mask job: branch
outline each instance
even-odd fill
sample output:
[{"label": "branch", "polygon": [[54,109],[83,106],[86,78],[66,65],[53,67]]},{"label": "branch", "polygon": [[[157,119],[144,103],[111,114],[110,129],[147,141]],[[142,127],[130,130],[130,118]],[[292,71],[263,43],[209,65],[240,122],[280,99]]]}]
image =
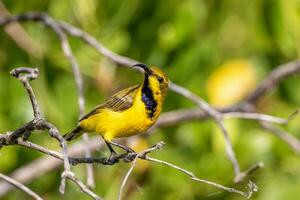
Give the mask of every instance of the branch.
[{"label": "branch", "polygon": [[300,154],[300,142],[297,138],[285,131],[284,131],[277,127],[269,123],[265,122],[261,122],[261,127],[266,130],[278,137],[288,144],[297,154]]},{"label": "branch", "polygon": [[77,178],[76,177],[73,172],[72,174],[68,174],[66,175],[68,179],[72,180],[75,184],[76,182],[76,185],[78,185],[82,192],[86,193],[87,194],[91,197],[96,200],[102,200],[102,198],[101,198],[96,194],[89,189],[86,185]]},{"label": "branch", "polygon": [[240,175],[236,177],[235,182],[235,183],[239,183],[243,181],[257,170],[264,167],[264,164],[262,162],[258,162],[260,163],[257,163],[248,168],[247,170],[239,174]]},{"label": "branch", "polygon": [[[295,137],[287,132],[275,126],[268,121],[266,120],[259,120],[259,122],[262,128],[268,131],[281,139],[287,144],[298,154],[300,154],[300,143],[299,139]],[[286,123],[288,123],[294,119],[299,113],[299,111],[300,109],[298,109],[290,115],[289,116],[286,120]],[[255,109],[253,105],[252,107],[248,109],[251,109],[251,111],[255,111]]]},{"label": "branch", "polygon": [[268,122],[280,124],[287,124],[290,120],[291,119],[286,119],[278,117],[275,117],[270,115],[255,113],[237,112],[231,112],[227,113],[224,113],[223,116],[225,118],[235,118],[246,119],[250,119],[259,121],[263,121]]},{"label": "branch", "polygon": [[[42,19],[43,22],[48,21],[52,21],[51,25],[50,27],[55,31],[59,38],[61,42],[62,49],[65,56],[67,58],[71,65],[76,85],[78,94],[79,117],[79,119],[84,115],[85,105],[85,103],[83,91],[83,84],[82,77],[80,72],[79,65],[73,53],[69,43],[67,37],[62,29],[56,21],[46,15]],[[87,182],[88,186],[94,188],[95,186],[94,178],[93,167],[92,165],[86,165],[87,175]],[[88,143],[89,137],[85,132],[83,135],[83,140],[87,145]],[[91,152],[86,147],[85,154],[86,158],[91,156]]]},{"label": "branch", "polygon": [[[81,75],[79,68],[79,65],[74,56],[71,48],[69,44],[68,39],[64,32],[57,22],[46,14],[38,13],[26,13],[26,14],[13,17],[8,17],[2,21],[0,20],[0,24],[5,25],[13,22],[27,20],[40,21],[47,26],[49,26],[57,35],[61,42],[61,46],[64,54],[66,58],[67,58],[71,65],[78,93],[78,101],[80,116],[84,115],[84,110],[85,104],[83,92],[83,83]],[[89,186],[94,187],[94,183],[93,172],[92,166],[88,165],[87,166],[87,182]],[[85,133],[83,137],[83,138],[86,143],[88,142],[88,137]],[[90,152],[86,150],[86,155],[88,158],[91,154]]]},{"label": "branch", "polygon": [[[101,198],[96,194],[90,190],[89,191],[88,187],[83,184],[80,180],[76,178],[75,174],[70,170],[69,159],[65,154],[67,152],[66,145],[62,145],[64,140],[59,134],[55,134],[58,133],[56,128],[51,124],[47,122],[43,122],[45,123],[41,126],[45,126],[46,129],[48,129],[51,136],[56,138],[61,141],[62,150],[63,154],[62,155],[55,151],[51,150],[48,149],[36,144],[32,143],[28,141],[24,141],[20,139],[11,144],[18,144],[25,147],[36,150],[47,155],[49,155],[55,158],[62,160],[64,164],[64,170],[61,177],[62,177],[62,181],[60,187],[60,191],[63,193],[65,189],[65,180],[68,179],[72,180],[75,183],[79,186],[82,191],[83,192],[87,194],[93,198],[97,200],[101,200]],[[34,169],[34,174],[36,174],[37,167],[34,164],[34,167],[30,167],[31,170]],[[4,145],[8,145],[10,144],[6,144]]]},{"label": "branch", "polygon": [[212,186],[225,191],[238,194],[249,199],[253,194],[254,193],[258,191],[258,189],[256,185],[253,182],[249,181],[248,186],[248,190],[245,192],[221,185],[214,182],[208,181],[197,177],[191,172],[180,167],[165,161],[153,158],[147,157],[146,160],[147,160],[165,165],[172,168],[177,170],[187,175],[193,180],[195,181],[204,183]]},{"label": "branch", "polygon": [[172,126],[182,122],[196,120],[203,120],[208,118],[208,116],[201,108],[195,107],[196,108],[186,109],[180,109],[167,112],[161,114],[158,119],[154,126],[156,128]]},{"label": "branch", "polygon": [[[61,177],[60,192],[64,194],[65,188],[65,182],[67,178],[73,181],[78,185],[79,185],[81,189],[89,195],[94,194],[91,196],[98,196],[86,188],[82,187],[82,183],[77,180],[73,172],[71,171],[68,156],[66,143],[63,137],[59,133],[58,129],[52,124],[46,121],[41,116],[39,106],[31,86],[28,82],[38,77],[38,70],[36,69],[21,67],[22,68],[17,68],[11,71],[11,75],[19,79],[23,84],[26,90],[31,101],[34,113],[34,119],[28,123],[24,126],[12,132],[8,132],[0,135],[0,148],[4,145],[11,145],[15,144],[20,137],[25,135],[26,140],[33,130],[48,130],[50,136],[56,139],[60,144],[62,151],[62,157],[64,165],[64,170]],[[94,199],[101,199],[98,197]]]},{"label": "branch", "polygon": [[118,200],[121,200],[122,198],[122,193],[126,183],[130,175],[131,174],[136,163],[138,158],[146,159],[146,156],[150,153],[154,151],[162,148],[164,144],[163,142],[159,142],[150,148],[143,151],[137,154],[136,155],[132,163],[130,168],[125,176],[125,177],[121,185],[118,195]]},{"label": "branch", "polygon": [[[50,157],[42,157],[35,160],[28,164],[21,167],[13,172],[10,176],[14,179],[22,183],[28,183],[42,175],[61,166],[63,158],[61,154],[56,151],[50,150],[28,141],[24,141],[19,139],[17,144],[25,147],[30,149],[36,150],[46,155],[50,155]],[[86,147],[85,143],[80,142],[70,146],[68,153],[71,156],[78,156],[83,155]],[[99,141],[95,138],[92,140],[90,140],[87,146],[91,152],[93,152],[103,147],[103,143],[99,143]],[[12,189],[11,185],[4,182],[0,182],[0,197],[6,194],[10,190]]]},{"label": "branch", "polygon": [[213,119],[221,130],[223,134],[225,142],[226,150],[227,155],[233,166],[235,174],[235,177],[239,175],[240,171],[240,167],[236,158],[235,153],[233,149],[231,141],[227,131],[223,123],[223,118],[222,113],[218,112],[217,110],[213,108],[206,102],[202,99],[185,88],[178,85],[172,83],[170,86],[176,93],[180,94],[190,100],[197,104],[199,107],[211,117],[213,118]]},{"label": "branch", "polygon": [[[73,26],[68,23],[60,21],[59,25],[64,31],[73,36],[81,39],[88,44],[94,48],[100,54],[104,56],[119,65],[124,66],[130,67],[135,64],[140,63],[139,61],[123,56],[117,54],[113,52],[107,48],[102,44],[99,42],[92,36],[86,32],[85,32],[80,29]],[[35,13],[38,14],[40,13]]]},{"label": "branch", "polygon": [[300,61],[298,60],[294,61],[289,63],[283,64],[275,68],[265,79],[246,100],[245,102],[250,103],[254,103],[258,98],[262,96],[266,93],[273,89],[280,81],[291,75],[293,75],[300,72]]},{"label": "branch", "polygon": [[29,81],[36,79],[39,73],[38,68],[33,68],[21,67],[19,68],[14,69],[9,73],[13,76],[20,80],[23,84],[29,96],[32,106],[34,113],[34,117],[37,119],[41,117],[40,109],[38,104],[36,100],[36,98],[31,86],[30,87]]},{"label": "branch", "polygon": [[30,196],[34,199],[38,200],[42,200],[44,199],[30,189],[24,185],[17,181],[1,173],[0,174],[0,179],[2,179],[19,189]]},{"label": "branch", "polygon": [[[165,161],[152,158],[148,157],[147,155],[152,152],[163,147],[163,142],[159,142],[154,146],[139,153],[131,153],[119,154],[116,158],[114,163],[108,163],[113,164],[118,163],[119,159],[123,159],[126,162],[132,162],[131,168],[126,175],[123,181],[119,194],[119,199],[121,198],[122,192],[129,177],[135,165],[138,158],[151,161],[152,162],[156,162],[171,167],[184,173],[188,175],[192,180],[204,183],[225,191],[239,194],[249,199],[253,193],[257,191],[257,188],[254,183],[250,182],[248,184],[248,190],[245,192],[221,185],[214,182],[208,181],[197,177],[191,172]],[[26,141],[19,141],[19,139],[17,144],[36,150],[60,160],[63,160],[63,156],[55,151],[49,150],[43,147],[33,143]],[[93,163],[104,164],[104,165],[108,164],[107,158],[78,158],[70,157],[70,162],[74,165],[81,163]],[[35,163],[29,164],[35,166],[35,172],[39,167],[39,165],[43,165],[46,161],[41,161],[46,158],[42,158]],[[81,144],[81,147],[77,146],[72,147],[70,152],[74,153],[73,150],[77,150],[77,153],[83,152],[83,144]],[[23,175],[25,171],[23,170],[30,170],[32,171],[32,167],[26,166],[22,170],[21,168],[17,174]],[[72,179],[79,187],[82,183],[77,179],[73,176],[68,178]],[[255,169],[249,169],[246,175],[250,175]],[[4,189],[0,182],[0,188]],[[51,159],[51,163],[55,163],[53,162],[56,161]],[[88,188],[85,187],[80,189],[84,190]],[[93,197],[94,193],[91,193],[90,196]],[[89,150],[96,150],[95,146],[94,148]],[[26,172],[26,174],[31,173],[31,172]],[[89,144],[90,147],[94,145]],[[45,166],[49,167],[47,163]],[[1,197],[1,191],[0,194]]]},{"label": "branch", "polygon": [[[170,126],[187,121],[204,120],[208,118],[208,115],[200,108],[194,107],[196,108],[184,109],[180,109],[171,111],[164,113],[161,114],[156,124],[155,124],[153,128],[157,128]],[[271,116],[271,115],[262,114],[254,112],[240,112],[232,110],[228,111],[227,109],[223,109],[221,110],[217,110],[222,113],[224,119],[229,119],[233,118],[254,120],[259,121],[265,121],[278,124],[286,124],[292,120],[298,113],[298,111],[295,112],[286,119],[284,118]]]}]

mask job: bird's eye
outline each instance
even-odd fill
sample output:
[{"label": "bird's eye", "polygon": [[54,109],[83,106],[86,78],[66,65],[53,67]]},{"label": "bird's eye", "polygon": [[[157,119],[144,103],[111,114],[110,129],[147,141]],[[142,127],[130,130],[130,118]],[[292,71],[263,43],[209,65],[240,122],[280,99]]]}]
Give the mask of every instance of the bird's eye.
[{"label": "bird's eye", "polygon": [[164,80],[164,78],[162,77],[157,77],[157,79],[161,84]]}]

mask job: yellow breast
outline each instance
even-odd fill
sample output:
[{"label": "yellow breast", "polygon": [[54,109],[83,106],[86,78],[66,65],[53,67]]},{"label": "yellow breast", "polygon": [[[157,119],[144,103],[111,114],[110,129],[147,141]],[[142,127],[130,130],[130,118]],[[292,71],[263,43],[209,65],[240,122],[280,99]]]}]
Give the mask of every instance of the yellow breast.
[{"label": "yellow breast", "polygon": [[105,108],[100,112],[81,122],[80,126],[89,132],[96,132],[101,134],[105,139],[109,141],[115,138],[124,137],[130,136],[145,132],[148,129],[155,123],[161,111],[161,103],[157,103],[157,107],[153,117],[149,119],[145,105],[141,99],[141,95],[139,91],[134,100],[132,107],[126,110],[122,111],[118,111],[116,112]]}]

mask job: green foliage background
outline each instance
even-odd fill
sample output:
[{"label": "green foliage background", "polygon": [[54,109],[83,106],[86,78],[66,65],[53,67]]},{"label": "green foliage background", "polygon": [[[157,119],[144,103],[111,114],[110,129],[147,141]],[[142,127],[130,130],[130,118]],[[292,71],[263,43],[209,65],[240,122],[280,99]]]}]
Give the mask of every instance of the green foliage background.
[{"label": "green foliage background", "polygon": [[[207,100],[206,79],[223,63],[238,58],[246,59],[254,65],[257,72],[257,79],[261,81],[276,65],[297,59],[300,54],[300,0],[248,0],[244,1],[236,0],[212,1],[192,0],[181,1],[177,0],[152,1],[132,0],[128,1],[114,0],[55,0],[49,1],[23,0],[4,0],[3,3],[13,15],[29,11],[43,11],[57,19],[66,21],[88,32],[113,51],[149,64],[160,66],[169,76],[171,80],[189,89]],[[1,27],[0,32],[0,133],[13,130],[32,119],[32,112],[29,101],[21,84],[9,75],[10,69],[20,66],[34,66],[40,69],[40,77],[32,83],[45,117],[59,128],[62,134],[75,127],[78,118],[77,95],[70,66],[62,54],[59,41],[53,31],[36,23],[23,23],[22,27],[34,41],[33,46],[37,52],[32,53],[19,47]],[[251,177],[261,189],[252,199],[263,200],[300,199],[300,157],[286,144],[274,136],[262,130],[256,122],[244,120],[228,120],[226,124],[230,133],[235,133],[234,147],[242,169],[262,160],[266,166]],[[222,144],[216,142],[221,135],[213,122],[207,121],[181,122],[175,126],[161,129],[147,139],[150,145],[162,139],[167,144],[164,150],[153,154],[153,156],[169,161],[192,171],[200,177],[242,189],[245,185],[232,185],[233,170],[227,159]],[[174,170],[155,164],[151,164],[145,171],[136,171],[130,179],[127,197],[132,200],[146,199],[242,199],[240,196],[217,190],[207,185],[196,183]],[[88,111],[113,92],[125,87],[138,83],[141,79],[140,74],[126,68],[117,67],[108,60],[98,54],[90,47],[78,39],[70,38],[72,48],[84,75],[85,93]],[[299,76],[294,76],[281,83],[277,89],[266,97],[259,111],[279,116],[286,117],[300,105],[300,94],[297,90],[300,85]],[[106,199],[115,199],[122,179],[129,167],[125,162],[112,166],[95,165],[96,181],[95,192]],[[42,176],[27,185],[46,199],[90,199],[73,184],[68,184],[67,193],[62,197],[58,191],[61,169]],[[0,172],[7,174],[42,155],[20,147],[11,146],[0,149]],[[181,97],[170,92],[166,100],[164,111],[193,107],[192,103]],[[58,148],[57,144],[45,134],[39,132],[31,135],[31,140],[50,148]],[[299,117],[284,128],[300,138]],[[27,195],[15,190],[6,195],[4,199],[28,199]],[[83,166],[75,166],[74,170],[83,180],[85,175]],[[98,152],[94,155],[108,154],[106,152]]]}]

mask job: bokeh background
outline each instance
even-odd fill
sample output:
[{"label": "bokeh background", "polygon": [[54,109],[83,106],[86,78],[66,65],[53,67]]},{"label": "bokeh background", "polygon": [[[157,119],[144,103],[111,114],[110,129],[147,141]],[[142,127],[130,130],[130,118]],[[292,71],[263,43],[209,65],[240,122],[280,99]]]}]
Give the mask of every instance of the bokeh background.
[{"label": "bokeh background", "polygon": [[[7,11],[14,14],[30,11],[43,11],[57,19],[66,21],[86,31],[95,37],[113,51],[149,64],[160,66],[169,76],[171,80],[191,90],[205,99],[214,106],[225,107],[237,103],[247,96],[272,69],[278,65],[297,59],[300,54],[300,0],[258,0],[244,1],[236,0],[216,1],[191,0],[181,1],[177,0],[151,1],[133,0],[129,1],[113,0],[62,0],[40,1],[5,0],[0,3],[0,13]],[[32,110],[24,89],[18,81],[10,76],[9,72],[13,67],[30,66],[39,67],[40,77],[32,83],[44,116],[64,133],[73,128],[78,118],[77,93],[70,66],[64,57],[55,33],[39,23],[24,23],[13,31],[0,27],[0,133],[13,130],[32,119]],[[238,160],[243,170],[261,160],[266,166],[251,177],[259,187],[259,192],[254,195],[253,200],[300,199],[300,157],[285,143],[271,134],[261,129],[257,122],[247,120],[227,119],[226,125],[233,141]],[[233,172],[232,167],[225,154],[222,136],[214,123],[209,120],[179,123],[174,126],[159,129],[150,137],[136,139],[137,148],[144,148],[161,140],[166,142],[165,150],[153,153],[153,156],[169,161],[194,172],[197,176],[226,185],[244,189],[245,183],[238,185],[232,184]],[[162,199],[166,200],[183,199],[243,199],[240,196],[221,191],[209,186],[191,181],[185,176],[172,169],[152,163],[140,163],[130,178],[126,190],[126,198],[133,200]],[[119,67],[100,55],[87,45],[78,39],[70,38],[71,45],[83,74],[87,111],[102,101],[114,92],[141,81],[141,75],[130,69]],[[286,117],[300,106],[300,80],[299,76],[293,76],[284,81],[272,92],[260,99],[257,111],[282,117]],[[95,165],[96,192],[105,199],[116,199],[121,182],[130,165],[124,162],[113,166]],[[90,199],[69,182],[66,194],[62,197],[58,191],[61,167],[36,179],[27,185],[46,199]],[[7,174],[43,155],[17,146],[16,146],[10,146],[0,149],[0,172]],[[195,107],[191,102],[169,91],[163,111]],[[31,135],[30,140],[53,149],[58,149],[57,142],[41,132]],[[299,117],[283,128],[300,138]],[[0,199],[18,200],[29,199],[26,195],[16,189]],[[77,175],[84,180],[86,168],[82,165],[73,168]],[[101,150],[93,155],[108,155],[107,150]]]}]

